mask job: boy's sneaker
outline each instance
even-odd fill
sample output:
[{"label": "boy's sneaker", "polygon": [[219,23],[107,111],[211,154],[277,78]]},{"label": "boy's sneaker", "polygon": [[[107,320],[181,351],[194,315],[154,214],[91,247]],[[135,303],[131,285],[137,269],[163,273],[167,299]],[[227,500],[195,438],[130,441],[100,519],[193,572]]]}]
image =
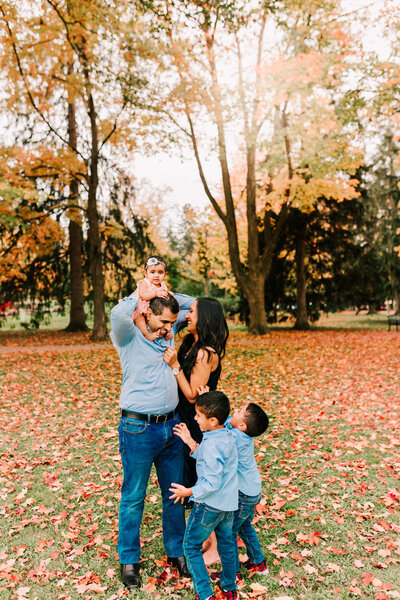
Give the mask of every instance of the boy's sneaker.
[{"label": "boy's sneaker", "polygon": [[[210,576],[213,581],[219,582],[221,574],[221,572],[217,573],[211,573]],[[236,575],[236,583],[239,583],[243,581],[243,574],[242,576],[241,572],[237,572]]]},{"label": "boy's sneaker", "polygon": [[224,590],[220,587],[218,585],[218,590],[216,594],[216,599],[221,600],[225,599],[230,600],[237,600],[238,598],[238,594],[237,590]]},{"label": "boy's sneaker", "polygon": [[261,575],[265,575],[269,574],[269,570],[264,560],[260,563],[257,564],[253,563],[249,558],[248,560],[241,564],[248,570],[255,572]]}]

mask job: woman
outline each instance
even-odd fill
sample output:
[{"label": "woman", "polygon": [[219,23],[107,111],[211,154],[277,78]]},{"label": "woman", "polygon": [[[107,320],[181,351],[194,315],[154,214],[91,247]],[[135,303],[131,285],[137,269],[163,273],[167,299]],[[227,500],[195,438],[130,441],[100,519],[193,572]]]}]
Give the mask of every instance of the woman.
[{"label": "woman", "polygon": [[[181,420],[186,424],[193,438],[200,444],[202,438],[202,433],[195,419],[195,402],[198,396],[198,388],[207,385],[210,390],[216,390],[221,371],[221,360],[225,353],[225,347],[229,332],[221,304],[215,299],[206,297],[198,299],[193,303],[187,316],[187,333],[177,354],[175,348],[168,348],[164,355],[165,362],[175,371],[178,385],[179,402],[178,407]],[[195,461],[190,455],[189,449],[185,444],[184,483],[185,487],[192,487],[195,483],[197,478]],[[216,555],[212,546],[204,556],[207,563],[214,562]]]}]

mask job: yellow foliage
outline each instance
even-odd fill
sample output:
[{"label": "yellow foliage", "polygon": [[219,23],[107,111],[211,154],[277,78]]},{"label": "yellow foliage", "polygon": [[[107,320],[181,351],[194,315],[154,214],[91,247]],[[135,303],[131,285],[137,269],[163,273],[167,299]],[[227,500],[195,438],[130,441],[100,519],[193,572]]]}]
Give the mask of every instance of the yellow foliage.
[{"label": "yellow foliage", "polygon": [[340,178],[339,176],[322,178],[315,177],[307,180],[302,176],[296,173],[291,181],[283,172],[280,177],[274,179],[274,190],[266,195],[266,200],[274,212],[279,213],[283,203],[288,202],[292,207],[300,209],[304,212],[308,212],[314,209],[319,198],[330,198],[340,202],[354,198],[360,195],[356,188],[358,181],[356,180]]}]

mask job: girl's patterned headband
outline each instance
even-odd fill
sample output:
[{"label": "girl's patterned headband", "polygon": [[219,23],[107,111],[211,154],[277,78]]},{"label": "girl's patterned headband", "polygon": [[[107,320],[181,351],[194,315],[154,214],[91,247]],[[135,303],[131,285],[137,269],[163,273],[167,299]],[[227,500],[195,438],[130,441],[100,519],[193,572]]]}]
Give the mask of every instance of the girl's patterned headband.
[{"label": "girl's patterned headband", "polygon": [[147,268],[149,266],[153,266],[158,264],[162,264],[165,266],[166,266],[165,262],[161,259],[161,260],[155,257],[151,257],[149,258],[148,258],[145,264],[145,268]]}]

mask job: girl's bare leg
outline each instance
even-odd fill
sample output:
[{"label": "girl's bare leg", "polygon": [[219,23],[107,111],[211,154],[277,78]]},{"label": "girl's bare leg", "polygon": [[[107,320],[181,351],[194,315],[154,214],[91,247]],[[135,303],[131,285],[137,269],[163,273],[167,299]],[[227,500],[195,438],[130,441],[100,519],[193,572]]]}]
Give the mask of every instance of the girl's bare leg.
[{"label": "girl's bare leg", "polygon": [[204,542],[202,550],[204,562],[205,562],[206,566],[213,564],[220,561],[220,559],[217,548],[217,542],[215,532],[212,532],[208,539]]}]

